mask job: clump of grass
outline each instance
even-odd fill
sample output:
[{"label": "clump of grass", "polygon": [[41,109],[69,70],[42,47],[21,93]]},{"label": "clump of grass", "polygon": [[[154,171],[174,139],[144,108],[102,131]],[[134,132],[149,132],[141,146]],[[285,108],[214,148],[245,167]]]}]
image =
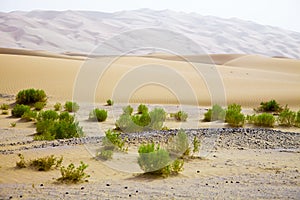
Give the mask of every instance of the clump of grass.
[{"label": "clump of grass", "polygon": [[8,110],[9,109],[9,105],[4,103],[0,106],[1,111],[2,110]]},{"label": "clump of grass", "polygon": [[270,127],[274,127],[275,121],[275,117],[271,114],[267,113],[263,113],[258,115],[247,116],[247,119],[248,123],[252,123],[257,126]]},{"label": "clump of grass", "polygon": [[30,110],[28,111],[27,111],[23,114],[21,118],[27,121],[32,121],[36,120],[37,116],[37,112],[36,111],[32,111]]},{"label": "clump of grass", "polygon": [[260,103],[260,107],[259,107],[256,109],[254,110],[261,112],[276,112],[278,113],[282,111],[283,109],[280,105],[280,104],[275,101],[277,100],[271,100],[267,102],[262,102]]},{"label": "clump of grass", "polygon": [[113,106],[114,105],[114,101],[110,99],[107,100],[107,105],[109,106]]},{"label": "clump of grass", "polygon": [[241,113],[242,110],[241,105],[235,104],[231,104],[230,106],[229,104],[227,111],[226,109],[225,122],[227,122],[230,126],[237,127],[241,127],[243,126],[245,122],[245,118],[244,114]]},{"label": "clump of grass", "polygon": [[188,117],[188,114],[186,112],[182,111],[178,111],[177,113],[174,113],[174,118],[178,121],[186,121]]},{"label": "clump of grass", "polygon": [[56,180],[63,183],[76,183],[86,181],[88,180],[85,180],[91,176],[89,175],[84,172],[88,166],[88,165],[84,163],[81,161],[79,166],[77,167],[75,167],[75,165],[73,163],[69,164],[67,168],[63,166],[62,166],[60,170],[61,174],[61,177]]},{"label": "clump of grass", "polygon": [[204,120],[202,121],[208,122],[212,121],[223,120],[225,119],[226,111],[220,106],[216,104],[217,105],[213,105],[213,107],[207,111],[204,115]]},{"label": "clump of grass", "polygon": [[11,122],[10,125],[12,127],[16,127],[16,122]]},{"label": "clump of grass", "polygon": [[189,140],[187,134],[182,130],[180,130],[175,137],[172,138],[171,141],[168,146],[168,149],[172,156],[175,157],[186,158],[190,156],[191,150],[189,143]]},{"label": "clump of grass", "polygon": [[12,110],[12,116],[15,117],[22,117],[22,116],[25,112],[29,112],[30,110],[30,106],[20,104],[16,104],[14,108]]},{"label": "clump of grass", "polygon": [[102,122],[106,120],[107,118],[107,112],[106,110],[102,110],[97,108],[95,109],[94,110],[90,112],[89,116],[89,120],[97,120],[98,122]]},{"label": "clump of grass", "polygon": [[66,111],[71,112],[77,112],[78,111],[80,107],[79,106],[76,102],[67,101],[67,103],[66,101],[64,107]]},{"label": "clump of grass", "polygon": [[60,111],[62,108],[62,107],[61,103],[57,102],[54,106],[54,110],[56,111]]},{"label": "clump of grass", "polygon": [[45,107],[46,103],[44,102],[36,102],[34,105],[35,110],[39,111],[43,109]]},{"label": "clump of grass", "polygon": [[17,162],[16,163],[16,167],[19,168],[26,168],[27,167],[26,164],[24,157],[22,154],[18,154],[18,156],[20,160]]},{"label": "clump of grass", "polygon": [[16,102],[17,104],[32,105],[36,103],[37,102],[45,102],[47,101],[47,97],[45,92],[44,91],[44,90],[35,89],[31,88],[32,89],[27,89],[19,91],[16,97]]},{"label": "clump of grass", "polygon": [[18,155],[20,159],[17,163],[16,161],[16,167],[21,168],[31,167],[33,169],[40,171],[48,171],[51,169],[60,167],[62,163],[64,157],[58,158],[53,155],[39,158],[32,160],[26,162],[24,157],[22,154],[18,154]]},{"label": "clump of grass", "polygon": [[297,113],[292,111],[286,106],[282,112],[280,112],[277,121],[278,119],[278,124],[282,126],[286,126],[290,127],[294,125],[295,125],[295,124]]},{"label": "clump of grass", "polygon": [[148,113],[148,107],[146,105],[142,104],[141,103],[138,107],[138,114]]},{"label": "clump of grass", "polygon": [[113,150],[103,148],[103,149],[100,150],[100,154],[99,152],[96,157],[101,159],[104,160],[108,160],[112,159],[113,154]]}]

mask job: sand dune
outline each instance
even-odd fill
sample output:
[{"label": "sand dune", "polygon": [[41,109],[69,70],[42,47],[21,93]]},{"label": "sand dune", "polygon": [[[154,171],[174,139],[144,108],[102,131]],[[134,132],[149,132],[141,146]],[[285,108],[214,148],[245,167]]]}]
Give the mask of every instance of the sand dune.
[{"label": "sand dune", "polygon": [[[44,89],[49,96],[50,101],[73,99],[74,95],[73,91],[80,76],[84,69],[96,70],[88,75],[83,85],[85,93],[92,90],[94,94],[83,94],[78,97],[88,101],[104,102],[108,99],[114,97],[116,101],[121,103],[132,102],[137,103],[141,102],[163,104],[186,104],[211,105],[213,89],[224,93],[225,97],[220,96],[215,98],[226,98],[228,103],[236,102],[248,107],[257,106],[260,102],[275,99],[284,105],[288,104],[292,107],[300,107],[300,61],[289,59],[271,58],[253,55],[212,55],[211,57],[220,63],[225,61],[225,65],[216,65],[197,63],[206,56],[199,56],[198,62],[188,63],[168,55],[154,57],[154,55],[143,57],[129,56],[121,57],[113,61],[109,66],[103,66],[109,58],[102,57],[88,61],[73,59],[67,59],[58,57],[34,56],[29,54],[25,55],[0,54],[1,71],[0,76],[0,94],[15,94],[21,89],[34,87]],[[223,84],[218,88],[214,88],[214,79]],[[103,73],[96,75],[107,67]]]}]

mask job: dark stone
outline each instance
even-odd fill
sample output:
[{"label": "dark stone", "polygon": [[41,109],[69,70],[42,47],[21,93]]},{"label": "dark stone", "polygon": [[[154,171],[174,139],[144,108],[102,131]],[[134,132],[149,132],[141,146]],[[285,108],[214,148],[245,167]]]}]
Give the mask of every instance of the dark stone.
[{"label": "dark stone", "polygon": [[42,188],[44,186],[42,182],[40,185]]},{"label": "dark stone", "polygon": [[106,186],[110,186],[110,184],[106,184]]},{"label": "dark stone", "polygon": [[83,188],[85,187],[81,187],[81,190],[85,189]]},{"label": "dark stone", "polygon": [[126,186],[123,188],[128,189],[128,187]]}]

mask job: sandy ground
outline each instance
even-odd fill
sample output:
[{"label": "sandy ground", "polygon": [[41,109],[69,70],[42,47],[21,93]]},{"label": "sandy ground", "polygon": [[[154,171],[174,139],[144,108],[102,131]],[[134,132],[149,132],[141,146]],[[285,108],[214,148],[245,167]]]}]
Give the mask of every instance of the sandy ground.
[{"label": "sandy ground", "polygon": [[[97,62],[78,59],[70,59],[42,56],[0,54],[0,104],[4,103],[13,104],[14,96],[19,90],[32,87],[44,89],[49,96],[47,109],[51,109],[57,101],[63,103],[67,100],[73,99],[73,90],[82,69],[94,69],[98,72],[103,72],[100,78],[95,75],[87,73],[86,85],[96,80],[97,84],[90,87],[95,89],[95,93],[79,96],[81,109],[76,115],[87,136],[102,136],[105,130],[114,127],[115,121],[122,112],[122,108],[127,102],[152,104],[148,107],[162,107],[168,112],[175,112],[181,109],[189,113],[188,122],[180,123],[168,118],[165,125],[171,128],[184,128],[225,127],[224,123],[204,123],[200,121],[207,108],[211,103],[211,93],[207,88],[221,89],[206,85],[220,79],[223,84],[227,103],[237,102],[243,105],[245,114],[253,114],[252,108],[258,106],[260,101],[274,98],[283,105],[287,104],[294,110],[300,110],[300,61],[296,60],[239,55],[213,57],[219,65],[203,64],[198,60],[193,61],[201,70],[202,74],[200,77],[196,68],[178,58],[166,57],[122,57],[117,59],[104,71],[97,71],[97,67],[111,59],[107,58],[99,58]],[[166,179],[141,175],[140,170],[134,159],[122,163],[119,158],[123,156],[115,153],[114,162],[96,161],[88,145],[70,145],[55,147],[25,149],[30,145],[39,143],[31,143],[35,132],[34,123],[12,118],[8,115],[0,115],[0,161],[0,199],[117,199],[121,198],[148,199],[300,199],[300,181],[299,171],[300,161],[299,146],[292,149],[265,149],[259,148],[239,150],[235,148],[218,148],[213,150],[203,159],[197,159],[186,162],[184,166],[184,171],[177,176]],[[56,184],[55,180],[60,176],[59,170],[52,170],[48,172],[37,172],[30,169],[16,169],[15,165],[20,151],[27,159],[31,159],[52,154],[64,157],[63,166],[72,163],[78,165],[81,160],[88,164],[87,173],[91,175],[88,183],[82,183],[75,185],[66,185]],[[108,109],[108,121],[101,123],[87,122],[88,114],[94,107]],[[113,97],[117,104],[112,107],[104,106],[106,100]],[[160,78],[154,83],[143,84],[147,76]],[[298,128],[284,128],[274,127],[283,131],[300,132]],[[136,154],[137,146],[130,146],[129,155]],[[215,96],[215,101],[221,101],[224,96]],[[17,122],[16,128],[9,127],[11,122]],[[221,75],[216,79],[210,75],[215,73]],[[11,150],[12,153],[5,154],[2,150]],[[135,81],[130,81],[132,74],[136,77]],[[192,94],[185,90],[191,88]],[[127,91],[119,94],[115,91]],[[142,87],[135,87],[138,83]],[[131,104],[136,108],[138,104]],[[165,84],[156,84],[160,81]],[[122,166],[122,170],[117,165]]]}]

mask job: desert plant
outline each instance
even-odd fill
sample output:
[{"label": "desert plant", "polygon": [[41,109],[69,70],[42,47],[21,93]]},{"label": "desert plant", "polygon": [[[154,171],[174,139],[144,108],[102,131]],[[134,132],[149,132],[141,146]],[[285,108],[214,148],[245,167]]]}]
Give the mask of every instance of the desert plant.
[{"label": "desert plant", "polygon": [[177,157],[183,158],[191,156],[190,155],[191,149],[189,145],[189,140],[187,134],[182,130],[180,130],[177,134],[171,141],[168,146],[168,149],[172,156]]},{"label": "desert plant", "polygon": [[195,136],[193,140],[193,152],[194,154],[198,152],[199,152],[200,148],[199,150],[201,144],[197,137]]},{"label": "desert plant", "polygon": [[38,112],[34,111],[28,110],[30,111],[27,111],[23,114],[21,118],[27,121],[34,121],[37,117],[37,113]]},{"label": "desert plant", "polygon": [[18,156],[20,160],[17,162],[16,163],[16,167],[21,168],[26,168],[26,163],[23,155],[19,153]]},{"label": "desert plant", "polygon": [[279,102],[278,104],[275,100],[271,100],[267,102],[262,102],[260,103],[260,107],[256,110],[263,112],[280,112],[284,109],[280,106]]},{"label": "desert plant", "polygon": [[107,116],[107,111],[105,110],[101,110],[97,108],[95,109],[94,110],[90,112],[89,116],[89,120],[97,120],[98,122],[102,122],[106,120]]},{"label": "desert plant", "polygon": [[283,111],[279,113],[278,119],[276,120],[278,120],[278,124],[282,126],[289,126],[289,127],[294,125],[295,124],[296,116],[297,116],[296,112],[291,111],[288,107],[285,107]]},{"label": "desert plant", "polygon": [[47,101],[47,97],[45,92],[43,91],[45,90],[41,90],[30,88],[32,89],[28,89],[19,91],[16,97],[16,102],[17,104],[32,105],[37,102],[45,102]]},{"label": "desert plant", "polygon": [[66,101],[64,107],[66,111],[71,112],[77,112],[78,111],[80,107],[79,106],[76,102],[67,101],[67,103]]},{"label": "desert plant", "polygon": [[39,158],[32,160],[29,162],[29,166],[39,171],[48,171],[53,167],[55,167],[56,168],[61,166],[63,159],[63,157],[59,158],[58,158],[53,155],[49,156]]},{"label": "desert plant", "polygon": [[60,111],[62,107],[61,103],[57,102],[54,106],[54,110],[56,111]]},{"label": "desert plant", "polygon": [[60,171],[61,173],[61,177],[57,179],[59,182],[66,183],[79,183],[77,182],[88,181],[85,179],[91,176],[89,175],[84,172],[85,170],[88,166],[89,165],[85,164],[81,161],[79,166],[76,169],[75,166],[73,163],[69,164],[67,168],[63,166],[62,166]]},{"label": "desert plant", "polygon": [[114,102],[113,100],[109,99],[107,101],[107,105],[109,106],[113,106]]},{"label": "desert plant", "polygon": [[183,171],[184,161],[183,159],[175,159],[171,165],[171,171],[173,174],[177,174],[182,171]]},{"label": "desert plant", "polygon": [[8,115],[9,113],[9,111],[7,110],[2,110],[1,114],[4,115]]},{"label": "desert plant", "polygon": [[272,127],[274,126],[275,121],[275,117],[271,114],[265,113],[263,113],[259,115],[255,115],[249,116],[247,118],[249,123],[253,123],[257,126]]},{"label": "desert plant", "polygon": [[186,112],[182,111],[178,111],[178,112],[174,114],[174,118],[178,121],[186,121],[188,117],[188,114]]},{"label": "desert plant", "polygon": [[14,108],[12,110],[12,116],[15,117],[22,117],[22,115],[26,112],[30,111],[30,107],[26,105],[20,104],[16,104]]},{"label": "desert plant", "polygon": [[45,107],[46,103],[44,102],[36,102],[34,105],[35,110],[39,111],[43,109]]},{"label": "desert plant", "polygon": [[112,147],[113,151],[115,149],[123,151],[127,150],[124,148],[125,142],[122,138],[121,139],[120,133],[113,131],[109,129],[105,133],[105,137],[103,137],[102,142],[103,145],[106,146],[114,146]]},{"label": "desert plant", "polygon": [[46,110],[48,111],[43,111],[39,112],[37,119],[38,121],[53,120],[53,121],[59,118],[59,114],[55,111],[51,110]]},{"label": "desert plant", "polygon": [[138,131],[142,131],[147,128],[144,128],[149,125],[151,121],[151,120],[150,116],[148,112],[144,112],[140,115],[135,115],[131,117],[132,121],[141,128],[139,129],[141,130],[135,130]]},{"label": "desert plant", "polygon": [[4,103],[0,106],[1,111],[2,110],[8,110],[9,109],[9,105]]},{"label": "desert plant", "polygon": [[130,115],[133,113],[133,108],[129,105],[125,107],[123,107],[123,114]]},{"label": "desert plant", "polygon": [[148,107],[146,105],[142,104],[141,103],[138,107],[138,114],[148,113]]},{"label": "desert plant", "polygon": [[131,115],[127,114],[122,114],[116,122],[115,124],[116,128],[116,130],[120,130],[124,132],[135,132],[135,131],[140,129],[132,120]]},{"label": "desert plant", "polygon": [[150,113],[149,111],[149,115],[151,119],[151,120],[150,124],[148,126],[150,130],[161,130],[163,126],[163,124],[166,118],[166,111],[165,113],[164,109],[160,108],[154,108]]},{"label": "desert plant", "polygon": [[217,105],[213,105],[213,107],[207,111],[204,115],[204,121],[209,122],[211,121],[224,120],[226,112],[222,107],[216,104]]},{"label": "desert plant", "polygon": [[294,124],[296,127],[300,127],[300,109],[296,114],[296,116]]},{"label": "desert plant", "polygon": [[103,150],[102,148],[100,152],[96,157],[101,159],[104,160],[108,160],[112,159],[113,154],[113,150],[103,148]]},{"label": "desert plant", "polygon": [[241,113],[242,110],[241,105],[236,104],[233,104],[229,105],[227,110],[226,111],[225,118],[225,122],[227,122],[230,126],[237,127],[241,127],[243,126],[245,122],[245,118],[244,114]]},{"label": "desert plant", "polygon": [[11,122],[10,125],[12,127],[16,127],[16,122]]}]

